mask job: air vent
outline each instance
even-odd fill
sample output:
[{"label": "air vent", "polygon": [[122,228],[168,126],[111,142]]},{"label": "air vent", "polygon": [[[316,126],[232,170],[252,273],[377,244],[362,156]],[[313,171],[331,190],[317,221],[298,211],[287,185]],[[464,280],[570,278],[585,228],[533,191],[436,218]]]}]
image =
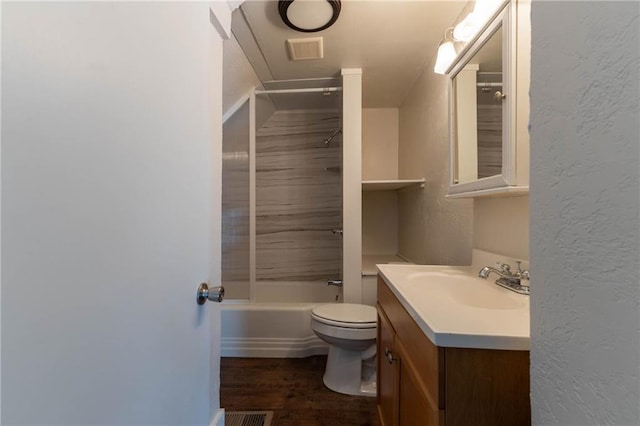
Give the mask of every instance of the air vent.
[{"label": "air vent", "polygon": [[323,59],[323,37],[316,37],[314,38],[292,39],[287,39],[287,44],[290,60],[300,60]]}]

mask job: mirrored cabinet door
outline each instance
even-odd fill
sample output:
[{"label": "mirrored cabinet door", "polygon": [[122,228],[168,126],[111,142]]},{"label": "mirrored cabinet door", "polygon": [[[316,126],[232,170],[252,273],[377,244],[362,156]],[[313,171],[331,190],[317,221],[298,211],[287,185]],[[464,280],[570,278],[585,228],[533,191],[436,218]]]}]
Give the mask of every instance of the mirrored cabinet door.
[{"label": "mirrored cabinet door", "polygon": [[499,26],[487,41],[473,57],[458,73],[453,80],[455,132],[455,168],[454,183],[464,183],[502,174],[502,131],[505,99],[506,97],[503,86],[502,39],[502,26]]},{"label": "mirrored cabinet door", "polygon": [[516,86],[516,2],[512,1],[506,4],[478,36],[461,53],[450,69],[450,131],[451,167],[450,196],[505,188],[514,189],[518,184],[516,169]]}]

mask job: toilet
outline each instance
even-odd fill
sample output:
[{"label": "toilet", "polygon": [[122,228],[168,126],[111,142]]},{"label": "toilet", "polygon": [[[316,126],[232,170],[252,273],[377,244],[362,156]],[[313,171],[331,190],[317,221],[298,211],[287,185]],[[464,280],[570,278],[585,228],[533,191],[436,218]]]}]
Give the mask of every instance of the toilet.
[{"label": "toilet", "polygon": [[319,338],[329,344],[329,352],[323,381],[328,388],[339,393],[362,396],[375,396],[375,366],[377,323],[377,313],[375,308],[367,305],[343,303],[331,303],[316,306],[311,313],[311,327]]}]

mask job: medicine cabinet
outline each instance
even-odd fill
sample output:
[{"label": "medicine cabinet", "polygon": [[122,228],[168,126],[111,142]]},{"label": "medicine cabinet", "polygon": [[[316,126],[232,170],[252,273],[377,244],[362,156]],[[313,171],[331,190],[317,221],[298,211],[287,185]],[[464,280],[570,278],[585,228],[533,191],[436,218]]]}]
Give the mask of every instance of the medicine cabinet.
[{"label": "medicine cabinet", "polygon": [[528,90],[529,76],[528,68],[530,49],[530,26],[524,9],[529,5],[525,2],[509,1],[462,52],[449,70],[450,141],[451,175],[449,197],[471,197],[489,195],[519,195],[528,192],[528,150],[529,140],[527,127],[529,104]]}]

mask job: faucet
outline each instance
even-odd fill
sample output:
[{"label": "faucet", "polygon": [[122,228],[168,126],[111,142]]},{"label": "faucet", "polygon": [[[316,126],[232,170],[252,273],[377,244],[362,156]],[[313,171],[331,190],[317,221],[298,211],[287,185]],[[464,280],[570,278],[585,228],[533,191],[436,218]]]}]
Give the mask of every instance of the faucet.
[{"label": "faucet", "polygon": [[529,281],[530,277],[529,270],[521,270],[521,262],[517,260],[517,269],[515,273],[511,271],[511,267],[509,264],[497,262],[497,265],[500,269],[488,266],[484,267],[479,271],[478,275],[480,278],[487,279],[492,272],[500,276],[500,278],[495,281],[496,284],[520,294],[529,295],[529,285],[521,283],[524,280]]},{"label": "faucet", "polygon": [[343,281],[340,279],[333,279],[327,281],[327,286],[332,286],[342,287],[343,285]]}]

